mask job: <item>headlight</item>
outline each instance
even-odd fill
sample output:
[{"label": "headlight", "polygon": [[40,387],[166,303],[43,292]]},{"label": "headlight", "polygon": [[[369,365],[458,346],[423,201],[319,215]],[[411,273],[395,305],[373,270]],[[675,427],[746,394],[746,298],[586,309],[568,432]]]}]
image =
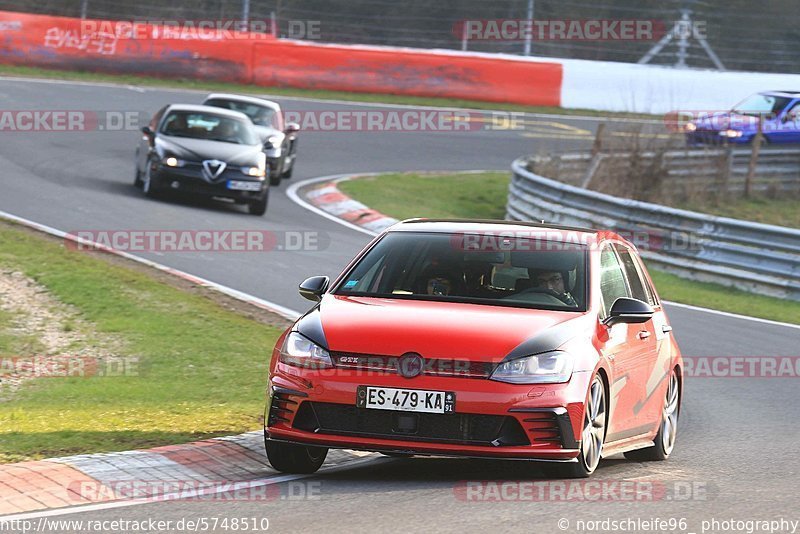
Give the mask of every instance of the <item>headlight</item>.
[{"label": "headlight", "polygon": [[502,363],[494,372],[491,377],[492,380],[518,384],[553,383],[567,382],[571,376],[573,368],[573,358],[569,353],[558,351],[524,357]]},{"label": "headlight", "polygon": [[328,351],[297,332],[290,332],[286,338],[280,352],[280,361],[287,364],[307,368],[317,368],[315,369],[334,367]]},{"label": "headlight", "polygon": [[182,167],[185,165],[185,161],[178,159],[174,157],[170,156],[171,157],[166,157],[162,159],[162,163],[167,166],[172,167]]},{"label": "headlight", "polygon": [[696,124],[690,122],[684,125],[684,131],[687,132],[693,132],[697,130],[697,128]]},{"label": "headlight", "polygon": [[742,136],[744,132],[737,130],[729,129],[718,132],[720,133],[718,134],[723,137],[732,138],[737,138]]},{"label": "headlight", "polygon": [[261,177],[265,176],[265,167],[257,166],[249,166],[247,167],[242,167],[241,170],[245,175],[256,177]]},{"label": "headlight", "polygon": [[280,145],[282,140],[280,136],[271,136],[269,137],[268,137],[264,144],[265,148],[273,148],[277,145]]}]

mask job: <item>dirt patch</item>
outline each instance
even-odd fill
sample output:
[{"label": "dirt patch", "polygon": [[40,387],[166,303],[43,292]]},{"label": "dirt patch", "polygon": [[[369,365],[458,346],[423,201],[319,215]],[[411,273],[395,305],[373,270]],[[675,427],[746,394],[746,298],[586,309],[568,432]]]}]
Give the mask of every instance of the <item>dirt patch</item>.
[{"label": "dirt patch", "polygon": [[6,340],[4,354],[0,354],[0,401],[9,397],[26,381],[47,376],[83,376],[104,366],[111,359],[121,358],[123,343],[118,338],[97,332],[93,325],[82,318],[76,310],[54,298],[44,287],[17,271],[0,271],[0,310],[2,317],[0,324],[0,332]]}]

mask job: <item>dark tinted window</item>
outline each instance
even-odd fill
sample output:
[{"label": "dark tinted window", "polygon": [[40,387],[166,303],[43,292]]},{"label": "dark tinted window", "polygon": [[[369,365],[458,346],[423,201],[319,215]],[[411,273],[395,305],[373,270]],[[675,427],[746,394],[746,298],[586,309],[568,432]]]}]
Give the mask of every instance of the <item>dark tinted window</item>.
[{"label": "dark tinted window", "polygon": [[210,140],[236,144],[253,145],[260,144],[259,139],[251,124],[242,120],[210,113],[187,111],[171,111],[161,125],[160,133],[171,136]]},{"label": "dark tinted window", "polygon": [[255,125],[262,126],[271,127],[282,130],[281,117],[273,108],[266,107],[251,103],[237,101],[218,99],[213,99],[204,103],[206,105],[223,108],[241,112],[248,116]]},{"label": "dark tinted window", "polygon": [[499,243],[495,246],[483,240],[481,251],[464,248],[463,234],[394,232],[388,234],[354,266],[336,289],[336,294],[391,298],[469,302],[520,307],[577,311],[585,310],[586,294],[586,247],[573,244],[547,242],[530,239],[513,239],[506,245]]}]

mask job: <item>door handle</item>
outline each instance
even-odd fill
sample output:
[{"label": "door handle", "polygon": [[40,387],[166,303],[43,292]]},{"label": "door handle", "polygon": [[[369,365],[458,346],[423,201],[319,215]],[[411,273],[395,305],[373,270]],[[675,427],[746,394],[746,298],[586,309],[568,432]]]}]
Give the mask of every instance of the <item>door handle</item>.
[{"label": "door handle", "polygon": [[667,325],[662,325],[662,332],[664,333],[668,333],[672,331],[673,329],[671,326]]},{"label": "door handle", "polygon": [[649,331],[645,330],[638,332],[638,337],[640,340],[644,340],[650,337],[651,335],[651,333]]}]

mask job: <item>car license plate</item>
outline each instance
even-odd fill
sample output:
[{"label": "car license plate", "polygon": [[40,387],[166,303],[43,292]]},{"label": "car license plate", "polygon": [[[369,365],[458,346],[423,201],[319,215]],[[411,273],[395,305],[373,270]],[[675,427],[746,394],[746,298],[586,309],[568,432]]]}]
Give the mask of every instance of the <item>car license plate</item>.
[{"label": "car license plate", "polygon": [[357,406],[361,408],[417,412],[432,413],[454,413],[455,401],[455,392],[417,390],[367,386],[358,386],[357,391]]},{"label": "car license plate", "polygon": [[261,191],[261,182],[248,181],[244,181],[230,180],[227,184],[227,188],[231,190],[252,191]]}]

